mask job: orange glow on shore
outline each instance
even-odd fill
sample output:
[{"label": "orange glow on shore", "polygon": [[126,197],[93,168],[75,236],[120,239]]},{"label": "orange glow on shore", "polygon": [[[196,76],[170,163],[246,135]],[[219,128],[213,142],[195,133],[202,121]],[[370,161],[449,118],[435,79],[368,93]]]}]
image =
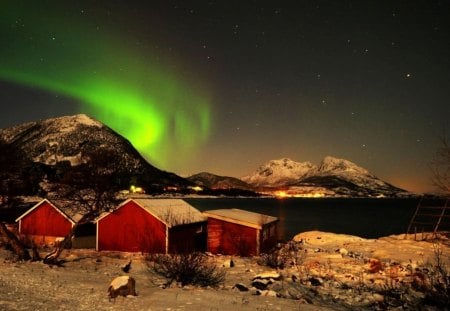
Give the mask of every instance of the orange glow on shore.
[{"label": "orange glow on shore", "polygon": [[306,193],[300,193],[285,191],[279,190],[281,191],[276,191],[273,193],[272,194],[276,197],[280,199],[287,198],[316,198],[325,197],[325,193],[320,192]]},{"label": "orange glow on shore", "polygon": [[278,198],[284,198],[289,197],[289,196],[286,191],[277,191],[273,194]]}]

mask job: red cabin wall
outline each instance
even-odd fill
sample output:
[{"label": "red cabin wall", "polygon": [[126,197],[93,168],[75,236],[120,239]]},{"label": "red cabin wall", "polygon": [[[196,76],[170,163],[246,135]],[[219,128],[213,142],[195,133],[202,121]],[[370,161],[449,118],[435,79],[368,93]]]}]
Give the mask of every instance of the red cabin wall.
[{"label": "red cabin wall", "polygon": [[98,250],[105,250],[131,252],[158,253],[166,253],[166,225],[160,221],[134,202],[130,201],[112,213],[106,216],[98,221]]},{"label": "red cabin wall", "polygon": [[20,233],[24,235],[46,236],[57,237],[63,237],[67,235],[70,231],[72,227],[72,223],[53,207],[48,203],[44,202],[20,220]]},{"label": "red cabin wall", "polygon": [[215,254],[219,253],[229,255],[233,255],[250,256],[257,255],[257,229],[209,217],[208,220],[208,251]]}]

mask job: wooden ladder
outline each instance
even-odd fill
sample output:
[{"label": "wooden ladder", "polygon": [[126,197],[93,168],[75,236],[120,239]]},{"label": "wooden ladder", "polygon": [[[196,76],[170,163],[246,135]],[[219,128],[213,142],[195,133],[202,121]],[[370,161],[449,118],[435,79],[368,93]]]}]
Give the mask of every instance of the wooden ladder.
[{"label": "wooden ladder", "polygon": [[408,234],[414,233],[414,239],[417,240],[417,233],[420,232],[422,233],[422,239],[424,239],[424,234],[432,232],[434,239],[439,231],[446,228],[448,231],[450,228],[450,214],[446,211],[450,212],[449,199],[436,199],[432,200],[431,204],[424,201],[426,201],[423,196],[418,204],[414,213],[411,219],[406,233],[405,238],[407,238]]}]

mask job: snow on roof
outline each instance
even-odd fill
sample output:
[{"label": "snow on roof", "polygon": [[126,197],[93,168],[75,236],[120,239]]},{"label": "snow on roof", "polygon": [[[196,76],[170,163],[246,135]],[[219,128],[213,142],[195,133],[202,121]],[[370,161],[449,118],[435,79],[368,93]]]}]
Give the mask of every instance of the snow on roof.
[{"label": "snow on roof", "polygon": [[239,209],[219,209],[206,211],[203,214],[209,217],[215,218],[235,223],[237,223],[256,228],[260,230],[263,225],[278,221],[277,217],[267,215],[248,211]]},{"label": "snow on roof", "polygon": [[194,223],[206,221],[206,217],[198,210],[183,200],[179,199],[132,199],[125,201],[122,205],[129,201],[134,201],[150,213],[158,218],[168,226],[172,227],[177,225]]}]

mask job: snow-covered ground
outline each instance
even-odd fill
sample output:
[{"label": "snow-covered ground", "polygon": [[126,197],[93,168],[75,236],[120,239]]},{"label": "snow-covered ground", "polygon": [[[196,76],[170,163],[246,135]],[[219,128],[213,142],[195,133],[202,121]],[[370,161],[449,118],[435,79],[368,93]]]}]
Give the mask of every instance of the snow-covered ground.
[{"label": "snow-covered ground", "polygon": [[[0,250],[0,310],[145,310],[227,310],[231,311],[242,310],[298,310],[300,301],[270,297],[253,296],[250,292],[241,292],[231,289],[237,281],[246,281],[258,271],[264,271],[268,268],[258,266],[254,260],[249,258],[236,259],[236,266],[227,270],[227,280],[223,287],[218,289],[208,288],[180,287],[160,288],[164,280],[150,272],[142,256],[124,253],[99,253],[89,250],[76,250],[64,251],[62,257],[67,261],[63,267],[51,267],[39,262],[11,262],[12,256],[8,251]],[[138,296],[117,297],[115,302],[109,302],[107,290],[112,280],[116,277],[124,274],[120,267],[126,262],[132,257],[132,268],[129,274],[136,280],[136,289]],[[302,306],[302,310],[318,310],[315,306]],[[220,266],[228,257],[211,258],[217,260]],[[254,272],[244,272],[251,268],[255,269]]]},{"label": "snow-covered ground", "polygon": [[[410,284],[412,277],[407,267],[417,268],[434,261],[436,241],[415,241],[402,235],[370,240],[352,236],[313,231],[298,234],[292,243],[301,249],[301,259],[296,265],[277,270],[261,264],[260,257],[247,258],[233,257],[235,266],[226,268],[226,281],[220,288],[198,288],[190,286],[161,288],[165,281],[149,271],[144,257],[139,254],[104,252],[99,253],[92,250],[69,250],[63,252],[62,257],[66,262],[63,267],[51,267],[39,262],[15,262],[9,251],[0,250],[0,310],[231,310],[342,310],[346,308],[367,309],[385,309],[389,297],[374,290],[378,285],[381,289],[391,285],[391,290],[398,284]],[[107,292],[109,285],[114,278],[124,274],[120,268],[132,258],[132,268],[129,274],[136,280],[137,297],[118,297],[115,302],[109,302]],[[279,280],[271,280],[267,290],[257,291],[252,285],[253,277],[264,272],[277,273],[281,276]],[[438,240],[445,261],[450,258],[450,242],[444,235]],[[220,267],[231,257],[227,256],[211,256],[210,260]],[[242,292],[235,288],[235,284],[241,284],[250,290]],[[289,298],[270,297],[276,294]]]}]

